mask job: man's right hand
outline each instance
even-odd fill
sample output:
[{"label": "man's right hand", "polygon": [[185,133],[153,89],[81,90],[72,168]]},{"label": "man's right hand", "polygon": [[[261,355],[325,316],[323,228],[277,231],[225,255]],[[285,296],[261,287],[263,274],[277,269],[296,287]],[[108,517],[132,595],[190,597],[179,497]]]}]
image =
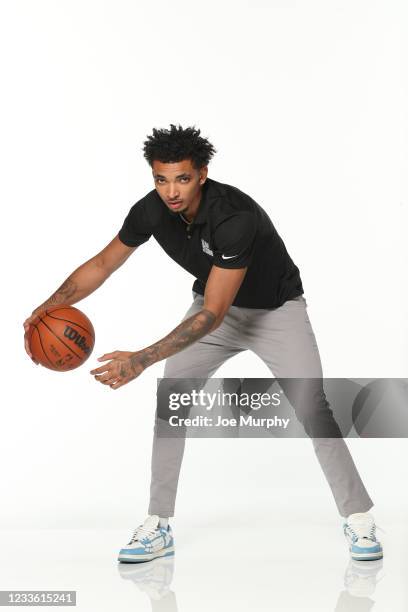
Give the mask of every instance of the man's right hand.
[{"label": "man's right hand", "polygon": [[30,327],[33,322],[37,319],[37,314],[41,310],[37,310],[25,320],[23,324],[25,332],[24,335],[24,341],[25,349],[27,353],[34,363],[38,365],[39,363],[33,356],[30,350],[29,341]]}]

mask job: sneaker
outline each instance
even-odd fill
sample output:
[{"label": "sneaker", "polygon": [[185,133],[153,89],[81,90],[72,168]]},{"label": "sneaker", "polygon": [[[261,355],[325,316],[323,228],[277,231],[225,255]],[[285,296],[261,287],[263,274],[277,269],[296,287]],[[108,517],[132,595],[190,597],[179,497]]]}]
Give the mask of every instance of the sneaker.
[{"label": "sneaker", "polygon": [[153,515],[147,517],[144,523],[137,528],[134,532],[129,543],[119,551],[118,561],[131,563],[149,561],[159,557],[165,557],[174,554],[174,543],[172,531],[169,524],[166,528],[159,525],[159,516]]},{"label": "sneaker", "polygon": [[352,559],[363,561],[381,559],[383,556],[383,550],[381,544],[376,538],[376,526],[372,514],[367,513],[357,513],[351,514],[343,525],[344,534],[349,544],[349,549]]}]

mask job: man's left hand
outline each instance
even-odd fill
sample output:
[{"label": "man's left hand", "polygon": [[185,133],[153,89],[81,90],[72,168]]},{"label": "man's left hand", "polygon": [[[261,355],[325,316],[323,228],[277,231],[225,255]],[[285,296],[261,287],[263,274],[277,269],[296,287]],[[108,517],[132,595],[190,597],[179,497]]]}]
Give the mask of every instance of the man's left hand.
[{"label": "man's left hand", "polygon": [[90,374],[94,375],[95,379],[103,384],[108,385],[114,390],[126,384],[140,375],[146,367],[143,363],[143,351],[132,352],[126,351],[113,351],[115,352],[105,354],[98,358],[98,361],[103,361],[112,360],[98,368],[91,370]]}]

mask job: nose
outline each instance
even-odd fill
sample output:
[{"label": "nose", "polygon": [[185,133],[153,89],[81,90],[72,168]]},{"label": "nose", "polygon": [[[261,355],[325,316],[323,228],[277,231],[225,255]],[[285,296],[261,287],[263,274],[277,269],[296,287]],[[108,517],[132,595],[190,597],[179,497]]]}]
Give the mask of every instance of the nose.
[{"label": "nose", "polygon": [[174,187],[170,186],[167,196],[168,200],[170,200],[171,201],[180,199],[180,196],[178,188],[175,185]]}]

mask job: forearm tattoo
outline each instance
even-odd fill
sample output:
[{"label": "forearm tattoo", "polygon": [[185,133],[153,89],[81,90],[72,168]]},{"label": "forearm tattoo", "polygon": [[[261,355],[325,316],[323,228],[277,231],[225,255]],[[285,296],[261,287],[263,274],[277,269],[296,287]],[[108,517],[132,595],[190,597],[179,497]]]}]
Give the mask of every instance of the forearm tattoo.
[{"label": "forearm tattoo", "polygon": [[65,303],[74,295],[77,289],[77,284],[68,277],[63,283],[48,300],[44,302],[43,306],[48,306]]},{"label": "forearm tattoo", "polygon": [[138,363],[147,367],[180,351],[192,344],[205,335],[211,330],[216,320],[215,314],[208,310],[203,309],[184,321],[178,326],[166,337],[142,351],[142,355],[137,352],[131,359],[132,365]]}]

